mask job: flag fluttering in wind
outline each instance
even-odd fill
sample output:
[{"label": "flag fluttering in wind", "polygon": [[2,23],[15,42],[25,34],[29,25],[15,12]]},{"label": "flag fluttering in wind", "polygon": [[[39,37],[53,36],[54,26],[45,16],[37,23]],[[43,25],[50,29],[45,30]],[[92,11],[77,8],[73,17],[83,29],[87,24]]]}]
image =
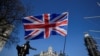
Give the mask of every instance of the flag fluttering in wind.
[{"label": "flag fluttering in wind", "polygon": [[55,33],[57,34],[57,33],[63,36],[66,36],[67,34],[67,30],[64,29],[65,26],[67,29],[68,21],[68,12],[65,12],[61,14],[44,14],[37,16],[30,16],[24,17],[23,21],[25,32],[25,39],[27,40],[31,40],[45,38],[45,39],[51,37],[49,36]]}]

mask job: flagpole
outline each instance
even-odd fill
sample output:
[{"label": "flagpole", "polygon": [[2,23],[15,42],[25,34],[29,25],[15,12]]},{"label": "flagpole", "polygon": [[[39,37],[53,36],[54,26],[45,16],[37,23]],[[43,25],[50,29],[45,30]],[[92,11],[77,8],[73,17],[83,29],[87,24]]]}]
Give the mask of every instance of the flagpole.
[{"label": "flagpole", "polygon": [[[65,56],[65,52],[66,46],[66,40],[67,34],[64,39],[64,45],[63,52],[63,56]],[[68,16],[68,14],[66,15]],[[67,17],[67,18],[68,18],[69,17]]]},{"label": "flagpole", "polygon": [[64,41],[64,45],[63,52],[63,56],[65,56],[65,52],[66,46],[66,37],[65,35]]}]

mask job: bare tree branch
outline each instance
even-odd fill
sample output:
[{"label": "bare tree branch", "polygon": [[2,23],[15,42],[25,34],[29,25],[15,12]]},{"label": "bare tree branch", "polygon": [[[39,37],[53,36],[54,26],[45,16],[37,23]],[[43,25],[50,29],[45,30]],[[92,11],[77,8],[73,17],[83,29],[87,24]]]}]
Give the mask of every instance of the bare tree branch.
[{"label": "bare tree branch", "polygon": [[[21,20],[22,18],[25,14],[24,6],[22,4],[20,0],[0,0],[0,28],[1,32],[0,30],[0,36],[4,37],[1,39],[5,41],[6,41],[6,47],[8,47],[12,45],[13,44],[17,44],[19,42],[18,33],[18,28],[16,27],[20,26]],[[13,28],[12,34],[10,34],[10,35],[5,37],[5,35],[3,35],[5,31],[9,31],[5,29],[11,28],[9,26],[13,25],[14,27],[15,28],[11,27],[12,28]],[[4,39],[7,37],[7,40]]]}]

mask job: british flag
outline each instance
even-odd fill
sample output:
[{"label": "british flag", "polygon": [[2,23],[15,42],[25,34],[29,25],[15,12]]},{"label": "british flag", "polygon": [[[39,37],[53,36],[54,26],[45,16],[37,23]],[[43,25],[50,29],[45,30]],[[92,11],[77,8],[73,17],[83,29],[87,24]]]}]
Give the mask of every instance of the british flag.
[{"label": "british flag", "polygon": [[61,14],[43,14],[39,16],[32,16],[24,17],[23,21],[25,32],[25,38],[26,40],[35,39],[45,38],[45,39],[49,37],[50,37],[51,34],[56,33],[61,34],[59,35],[66,36],[67,34],[67,30],[66,30],[63,28],[62,27],[66,26],[67,29],[68,21],[68,12],[65,12]]}]

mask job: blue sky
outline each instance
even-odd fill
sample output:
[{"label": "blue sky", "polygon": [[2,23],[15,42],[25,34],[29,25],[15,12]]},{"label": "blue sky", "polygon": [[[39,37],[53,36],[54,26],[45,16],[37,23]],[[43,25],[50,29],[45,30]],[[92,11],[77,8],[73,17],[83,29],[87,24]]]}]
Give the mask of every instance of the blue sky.
[{"label": "blue sky", "polygon": [[[100,22],[100,19],[96,18],[98,19],[84,19],[84,17],[93,16],[99,16],[100,14],[100,6],[97,5],[97,2],[100,2],[100,0],[22,0],[23,3],[25,7],[28,7],[29,13],[28,11],[27,16],[31,15],[34,16],[40,15],[44,13],[62,13],[67,11],[68,13],[69,11],[69,22],[68,29],[65,30],[68,30],[68,33],[66,41],[66,48],[65,52],[70,56],[88,56],[88,53],[85,46],[84,45],[84,32],[88,31],[92,29],[93,30],[100,30],[100,28],[99,23],[96,22]],[[31,40],[31,43],[30,43],[32,47],[34,47],[38,49],[37,51],[30,50],[30,54],[27,56],[34,56],[32,55],[37,54],[41,52],[42,51],[46,51],[50,45],[51,46],[52,46],[54,50],[58,52],[59,54],[60,50],[63,50],[64,38],[58,35],[52,35],[51,37],[47,39]],[[3,50],[0,54],[0,56],[17,56],[17,52],[15,46],[13,46],[13,47],[9,49],[5,48]],[[21,29],[19,33],[19,37],[21,42],[17,44],[23,45],[21,44],[25,43],[24,36],[23,26],[24,25],[20,26],[20,30]],[[97,32],[97,34],[91,33],[93,36],[100,37],[100,36]]]}]

